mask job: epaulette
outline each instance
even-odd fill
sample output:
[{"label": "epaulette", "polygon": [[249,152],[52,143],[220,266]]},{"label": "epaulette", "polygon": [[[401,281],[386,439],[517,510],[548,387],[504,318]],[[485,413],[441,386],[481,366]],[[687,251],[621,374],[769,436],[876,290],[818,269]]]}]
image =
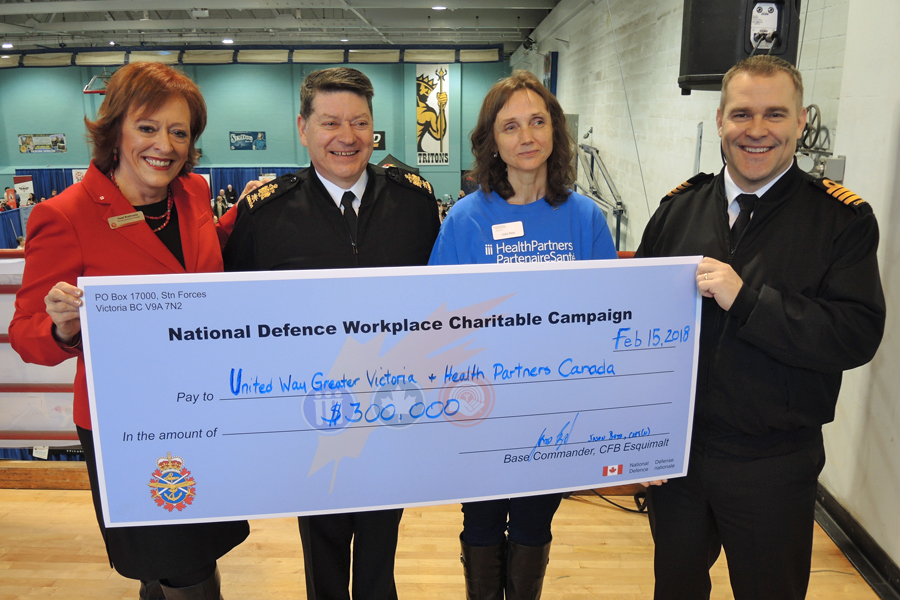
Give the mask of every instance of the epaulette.
[{"label": "epaulette", "polygon": [[859,209],[868,204],[861,197],[843,186],[829,179],[817,179],[813,181],[814,185],[822,190],[848,207]]},{"label": "epaulette", "polygon": [[245,205],[251,212],[285,193],[297,185],[299,178],[295,173],[290,173],[279,177],[255,189],[240,200],[240,203]]},{"label": "epaulette", "polygon": [[434,194],[432,185],[426,180],[418,174],[405,170],[393,165],[385,165],[384,169],[386,173],[390,178],[404,186],[420,191],[427,194]]},{"label": "epaulette", "polygon": [[669,192],[663,199],[664,200],[672,197],[683,192],[692,186],[700,182],[706,181],[716,176],[714,174],[700,173],[690,178]]}]

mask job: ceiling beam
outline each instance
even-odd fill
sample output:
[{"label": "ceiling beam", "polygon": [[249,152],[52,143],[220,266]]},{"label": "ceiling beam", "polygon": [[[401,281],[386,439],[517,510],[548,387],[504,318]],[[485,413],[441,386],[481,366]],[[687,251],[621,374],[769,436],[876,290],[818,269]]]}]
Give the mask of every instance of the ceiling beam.
[{"label": "ceiling beam", "polygon": [[273,19],[207,19],[195,20],[189,19],[175,20],[125,21],[108,22],[87,21],[45,24],[37,24],[32,30],[41,33],[68,33],[84,31],[190,30],[197,29],[207,30],[242,29],[254,30],[263,29],[288,30],[308,28],[348,28],[357,29],[365,26],[356,19],[346,19],[297,20],[290,16],[290,22],[283,18]]},{"label": "ceiling beam", "polygon": [[463,31],[471,29],[532,29],[541,22],[536,16],[515,22],[498,17],[463,20],[447,18],[435,18],[427,19],[427,15],[414,15],[401,19],[382,16],[377,20],[361,19],[296,19],[291,15],[283,14],[273,19],[213,19],[133,20],[107,21],[111,16],[107,13],[103,21],[72,21],[48,23],[38,23],[31,27],[6,24],[17,29],[8,29],[7,32],[29,32],[51,34],[96,31],[143,31],[200,29],[205,30],[267,30],[284,31],[314,29],[370,29],[379,35],[397,29],[426,29],[430,27],[432,32],[443,30]]},{"label": "ceiling beam", "polygon": [[[20,2],[0,4],[0,15],[40,14],[49,12],[76,13],[104,12],[109,11],[141,11],[147,8],[146,0],[62,0],[31,3]],[[181,0],[154,0],[152,10],[182,10],[189,11],[194,8],[217,9],[236,9],[240,10],[289,8],[319,8],[331,6],[335,3],[329,0],[196,0],[196,6]]]},{"label": "ceiling beam", "polygon": [[24,34],[32,33],[33,29],[27,26],[14,24],[0,23],[0,33],[19,34]]},{"label": "ceiling beam", "polygon": [[378,28],[374,26],[361,14],[354,8],[349,6],[349,3],[345,0],[343,0],[342,3],[347,9],[353,12],[368,28],[376,33],[388,44],[393,44],[393,42],[384,35]]},{"label": "ceiling beam", "polygon": [[[195,0],[195,6],[182,0],[154,0],[152,10],[185,10],[189,11],[193,8],[202,8],[212,10],[296,9],[309,8],[334,8],[350,10],[347,5],[352,3],[352,8],[361,10],[372,9],[431,9],[434,4],[434,0],[354,0],[350,3],[346,3],[341,0]],[[147,0],[60,0],[60,1],[0,3],[0,15],[30,15],[54,13],[81,13],[119,11],[144,11],[147,7]],[[501,6],[491,6],[483,0],[448,0],[447,3],[452,5],[450,12],[461,9],[498,10],[552,10],[557,3],[552,0],[514,0]]]}]

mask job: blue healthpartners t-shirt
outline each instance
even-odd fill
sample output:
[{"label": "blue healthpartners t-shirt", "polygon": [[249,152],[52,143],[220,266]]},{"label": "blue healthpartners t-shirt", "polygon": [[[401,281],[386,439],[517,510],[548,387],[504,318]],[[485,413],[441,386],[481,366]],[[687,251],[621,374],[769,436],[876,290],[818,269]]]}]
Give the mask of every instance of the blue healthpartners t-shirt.
[{"label": "blue healthpartners t-shirt", "polygon": [[[573,192],[563,204],[552,208],[544,199],[525,205],[509,204],[493,191],[488,196],[480,189],[455,203],[445,219],[429,260],[429,265],[445,265],[490,263],[501,264],[617,258],[616,252],[606,220],[600,208],[587,197]],[[496,225],[507,225],[505,232],[495,235],[492,228]],[[502,237],[510,232],[516,237]]]}]

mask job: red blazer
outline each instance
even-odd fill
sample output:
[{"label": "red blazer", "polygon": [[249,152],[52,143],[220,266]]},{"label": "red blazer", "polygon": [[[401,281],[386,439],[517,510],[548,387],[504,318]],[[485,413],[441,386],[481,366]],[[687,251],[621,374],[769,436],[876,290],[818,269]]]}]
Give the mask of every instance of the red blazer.
[{"label": "red blazer", "polygon": [[35,206],[28,221],[23,284],[16,298],[15,313],[9,327],[10,344],[26,362],[53,366],[76,355],[78,363],[74,389],[74,422],[82,428],[91,429],[83,352],[79,349],[61,348],[51,335],[52,321],[47,313],[44,298],[55,284],[62,280],[76,286],[78,276],[161,274],[193,272],[220,272],[223,268],[221,253],[209,200],[209,189],[205,179],[198,175],[177,178],[170,184],[175,200],[186,268],[182,266],[144,221],[112,230],[108,221],[110,217],[132,213],[136,211],[111,181],[91,164],[82,182],[72,185],[59,195]]}]

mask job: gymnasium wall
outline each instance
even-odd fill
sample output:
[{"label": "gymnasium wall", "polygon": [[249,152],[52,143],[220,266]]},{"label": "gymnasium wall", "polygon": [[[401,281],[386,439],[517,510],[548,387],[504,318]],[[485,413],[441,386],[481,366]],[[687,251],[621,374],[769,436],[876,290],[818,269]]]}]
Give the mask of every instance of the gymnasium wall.
[{"label": "gymnasium wall", "polygon": [[900,323],[897,312],[900,293],[900,205],[897,192],[900,187],[900,80],[890,56],[900,56],[900,39],[896,34],[896,24],[900,22],[900,4],[893,0],[851,0],[847,21],[847,40],[838,117],[842,133],[836,137],[835,152],[848,156],[845,186],[862,196],[872,205],[880,226],[879,260],[888,308],[885,335],[879,352],[869,365],[846,374],[834,423],[824,428],[828,463],[820,481],[894,560],[900,565],[900,513],[895,492],[900,488],[900,405],[898,398],[900,387]]},{"label": "gymnasium wall", "polygon": [[[894,0],[804,0],[800,9],[802,37],[799,64],[805,83],[805,103],[819,105],[833,151],[848,156],[844,185],[870,202],[880,222],[881,234],[879,257],[888,304],[887,332],[878,354],[870,364],[845,374],[835,422],[825,427],[828,461],[820,481],[895,561],[900,564],[900,517],[894,491],[900,488],[900,404],[896,398],[900,383],[900,327],[895,313],[900,292],[900,216],[895,199],[900,184],[900,83],[891,56],[900,56],[900,41],[893,31],[900,20],[900,5]],[[698,123],[704,123],[700,171],[716,172],[722,168],[715,116],[720,94],[700,91],[683,97],[678,86],[683,0],[640,1],[616,0],[595,3],[590,0],[563,0],[532,34],[542,54],[558,51],[558,96],[566,113],[579,115],[579,139],[592,126],[594,131],[584,142],[597,146],[626,205],[626,235],[623,249],[635,250],[647,220],[665,194],[693,174]],[[511,68],[526,68],[540,75],[543,70],[543,56],[520,49],[511,57]]]},{"label": "gymnasium wall", "polygon": [[[208,126],[197,144],[203,151],[200,167],[257,166],[304,166],[309,164],[308,154],[299,141],[296,124],[299,107],[299,87],[308,72],[333,65],[284,64],[274,65],[233,65],[181,67],[200,87],[208,105]],[[11,185],[15,168],[84,168],[89,162],[91,154],[84,138],[84,117],[94,118],[103,97],[81,92],[93,76],[101,73],[102,69],[86,67],[0,69],[0,188]],[[453,64],[448,67],[451,96],[449,107],[451,165],[421,168],[422,175],[433,184],[437,195],[450,194],[455,198],[459,190],[460,170],[468,168],[472,159],[468,137],[486,92],[496,80],[509,73],[508,62]],[[368,75],[376,88],[373,102],[375,130],[386,132],[386,150],[374,152],[372,162],[378,162],[389,153],[414,167],[416,162],[415,64],[363,64],[354,66]],[[20,154],[16,135],[27,133],[66,133],[67,153]],[[266,131],[267,151],[230,151],[229,131]]]}]

